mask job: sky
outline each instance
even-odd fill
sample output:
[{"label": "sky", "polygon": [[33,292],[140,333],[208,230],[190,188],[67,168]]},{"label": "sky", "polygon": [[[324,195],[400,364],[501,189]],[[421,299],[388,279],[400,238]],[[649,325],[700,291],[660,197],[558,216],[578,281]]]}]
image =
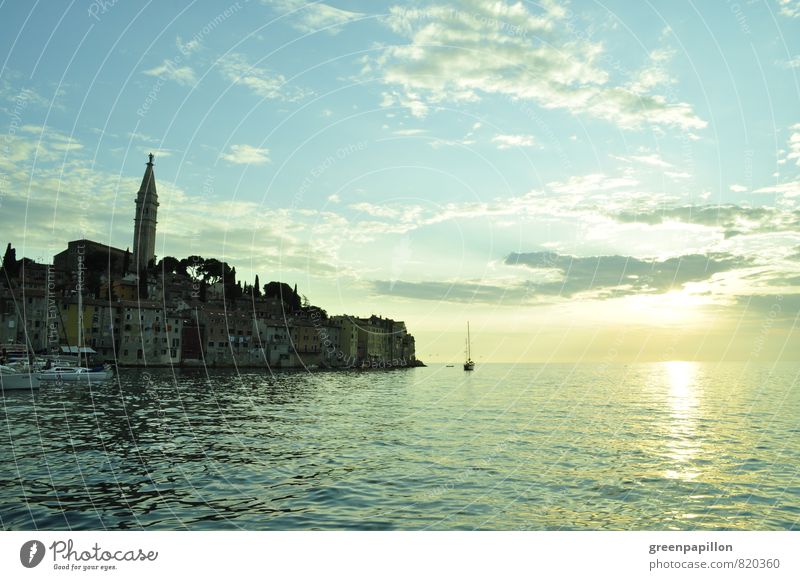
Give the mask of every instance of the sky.
[{"label": "sky", "polygon": [[109,2],[3,2],[0,11],[0,242],[14,244],[18,255],[48,262],[72,240],[84,237],[122,248],[132,247],[134,201],[149,152],[153,152],[160,205],[156,255],[217,257],[235,265],[240,279],[283,280],[329,312],[402,318],[416,337],[418,356],[427,361],[461,361],[467,321],[471,322],[473,359],[480,362],[684,360],[789,361],[800,355],[800,83],[800,0],[680,1],[357,1]]}]

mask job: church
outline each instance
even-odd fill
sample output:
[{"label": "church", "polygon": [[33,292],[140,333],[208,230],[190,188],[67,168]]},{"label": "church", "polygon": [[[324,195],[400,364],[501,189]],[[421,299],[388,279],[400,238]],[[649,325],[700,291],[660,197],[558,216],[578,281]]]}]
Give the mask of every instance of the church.
[{"label": "church", "polygon": [[124,277],[128,274],[141,275],[155,258],[156,233],[158,201],[156,185],[153,169],[153,154],[149,154],[149,158],[135,202],[133,246],[133,256],[128,250],[124,250],[86,239],[70,241],[66,250],[55,255],[53,261],[55,269],[76,274],[80,269],[95,270],[99,268],[110,278]]}]

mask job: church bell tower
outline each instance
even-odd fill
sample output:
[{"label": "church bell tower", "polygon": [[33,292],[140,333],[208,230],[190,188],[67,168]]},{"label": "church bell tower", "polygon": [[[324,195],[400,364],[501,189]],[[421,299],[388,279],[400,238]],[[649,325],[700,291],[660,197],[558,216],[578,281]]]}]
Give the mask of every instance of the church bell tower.
[{"label": "church bell tower", "polygon": [[136,208],[133,246],[135,273],[139,274],[146,269],[149,263],[155,256],[156,221],[158,204],[155,179],[153,171],[153,155],[151,152],[136,200]]}]

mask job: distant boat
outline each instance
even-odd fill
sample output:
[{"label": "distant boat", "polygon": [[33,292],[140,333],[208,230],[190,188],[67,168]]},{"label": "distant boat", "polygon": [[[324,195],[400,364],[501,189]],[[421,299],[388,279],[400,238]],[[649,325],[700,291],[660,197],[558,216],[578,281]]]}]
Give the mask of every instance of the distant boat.
[{"label": "distant boat", "polygon": [[448,368],[451,368],[455,366],[451,364],[450,364],[445,366]]},{"label": "distant boat", "polygon": [[466,359],[463,367],[465,371],[470,371],[474,370],[475,364],[471,358],[471,345],[469,329],[469,321],[467,324],[466,355]]}]

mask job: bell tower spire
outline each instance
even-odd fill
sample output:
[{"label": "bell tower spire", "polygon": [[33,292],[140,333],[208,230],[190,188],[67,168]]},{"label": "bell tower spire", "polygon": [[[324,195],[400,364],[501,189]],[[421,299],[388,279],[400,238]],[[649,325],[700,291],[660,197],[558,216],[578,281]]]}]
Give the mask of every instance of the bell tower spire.
[{"label": "bell tower spire", "polygon": [[155,246],[157,209],[159,205],[157,195],[153,166],[154,155],[150,153],[141,185],[136,198],[136,208],[133,246],[134,262],[137,274],[141,274],[146,268],[155,255]]}]

